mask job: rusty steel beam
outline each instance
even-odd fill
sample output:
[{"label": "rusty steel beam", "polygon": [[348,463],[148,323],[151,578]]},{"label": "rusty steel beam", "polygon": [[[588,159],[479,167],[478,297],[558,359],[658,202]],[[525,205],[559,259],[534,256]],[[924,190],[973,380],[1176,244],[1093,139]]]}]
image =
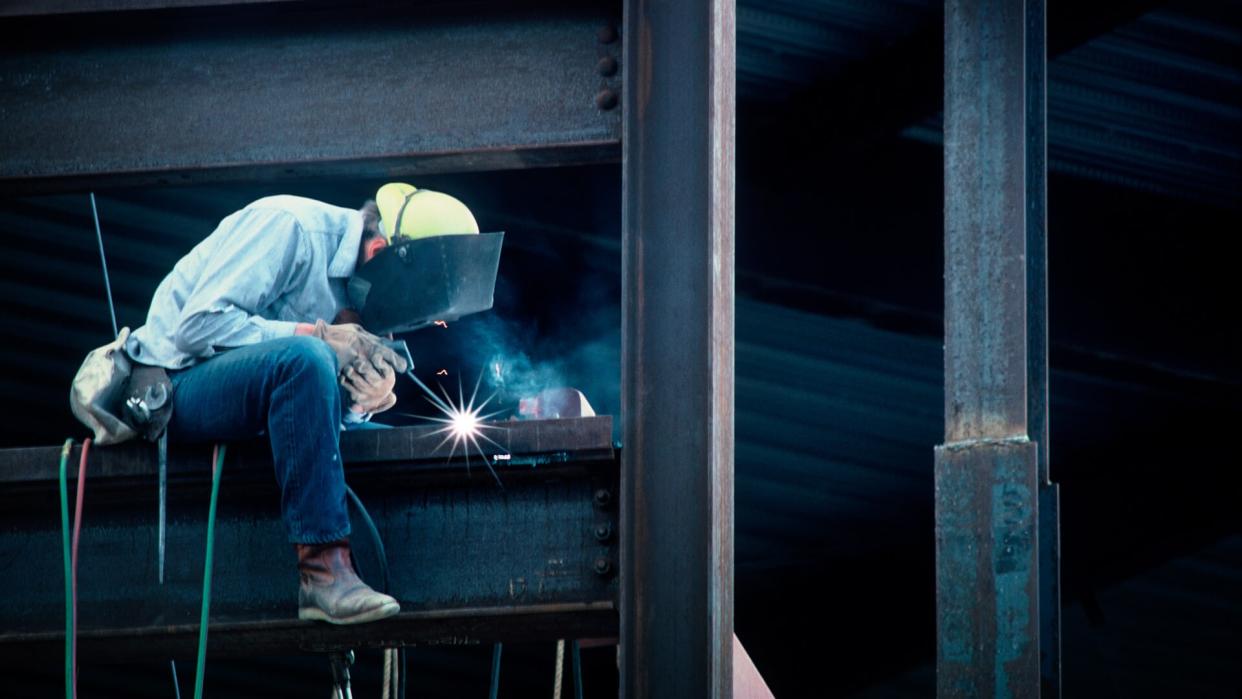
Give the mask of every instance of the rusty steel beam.
[{"label": "rusty steel beam", "polygon": [[242,5],[212,12],[175,10],[4,18],[0,22],[7,38],[0,50],[0,104],[4,104],[4,129],[0,131],[0,195],[105,187],[318,177],[402,177],[436,172],[485,170],[616,161],[620,155],[618,46],[599,41],[599,30],[613,19],[609,7],[557,7],[540,12],[496,8],[364,6]]},{"label": "rusty steel beam", "polygon": [[[224,465],[217,525],[211,632],[212,653],[258,653],[437,642],[471,643],[519,638],[563,638],[568,633],[609,636],[617,633],[617,456],[612,444],[610,417],[500,423],[487,432],[502,445],[484,451],[510,455],[495,464],[503,486],[497,486],[476,454],[469,471],[459,455],[450,462],[431,427],[345,433],[341,441],[347,481],[370,510],[387,551],[391,593],[402,602],[403,614],[380,624],[338,629],[296,621],[296,561],[284,533],[269,449],[264,441],[232,445]],[[157,485],[154,447],[145,443],[93,449],[87,467],[78,592],[82,645],[98,658],[165,657],[170,649],[189,650],[196,634],[210,474],[208,448],[171,446],[165,583],[157,582]],[[0,450],[0,551],[21,559],[25,575],[0,576],[0,598],[22,602],[0,606],[0,650],[48,650],[63,638],[64,606],[57,479],[58,448]],[[357,564],[370,584],[382,586],[378,554],[355,511],[353,542]]]},{"label": "rusty steel beam", "polygon": [[300,0],[0,0],[0,17],[12,17],[146,10],[160,10],[272,3],[285,3],[296,2]]},{"label": "rusty steel beam", "polygon": [[[1028,322],[1045,323],[1042,300],[1037,301],[1034,318],[1028,316],[1028,254],[1044,254],[1042,250],[1027,250],[1029,226],[1043,226],[1042,99],[1035,119],[1027,118],[1033,81],[1043,82],[1043,62],[1029,60],[1029,41],[1043,42],[1042,33],[1027,37],[1029,18],[1043,15],[1043,0],[948,0],[945,11],[945,443],[936,449],[937,690],[940,697],[1039,697],[1041,676],[1040,645],[1039,444],[1029,438],[1028,347],[1032,334],[1045,343],[1046,328],[1028,332]],[[1037,177],[1031,178],[1031,155],[1039,158]]]},{"label": "rusty steel beam", "polygon": [[624,442],[622,484],[621,695],[627,697],[728,697],[732,694],[733,592],[733,486],[735,9],[733,0],[690,0],[685,2],[627,1],[624,28],[623,244],[622,411]]},{"label": "rusty steel beam", "polygon": [[[480,449],[485,455],[510,454],[521,464],[566,463],[571,455],[576,459],[611,458],[613,446],[611,442],[612,418],[608,416],[488,423],[487,435],[495,444],[480,442]],[[438,426],[425,425],[387,429],[350,431],[342,434],[340,445],[343,460],[353,471],[379,467],[388,462],[399,462],[411,465],[402,472],[405,478],[417,472],[431,478],[458,478],[457,463],[446,460],[454,450],[452,443],[444,443]],[[56,480],[60,446],[0,449],[0,487],[12,487],[27,483],[39,485]],[[137,441],[94,450],[90,475],[114,478],[140,478],[154,476],[157,467],[152,446],[144,442]],[[265,474],[270,465],[270,449],[263,441],[234,445],[230,461],[234,471]],[[210,445],[178,447],[169,457],[168,472],[171,476],[200,475],[202,464],[210,458]],[[75,459],[80,455],[80,446],[75,446],[71,457]]]},{"label": "rusty steel beam", "polygon": [[[481,607],[403,612],[382,622],[353,626],[337,626],[293,619],[211,622],[207,652],[213,657],[246,657],[393,647],[397,645],[477,645],[482,643],[551,641],[566,638],[594,638],[615,636],[617,628],[616,604],[610,600],[590,602],[551,604],[520,604],[507,607]],[[78,654],[93,661],[119,662],[193,655],[197,648],[198,623],[92,629],[78,633]],[[0,649],[18,650],[33,657],[48,657],[64,651],[64,632],[39,633],[0,634]]]}]

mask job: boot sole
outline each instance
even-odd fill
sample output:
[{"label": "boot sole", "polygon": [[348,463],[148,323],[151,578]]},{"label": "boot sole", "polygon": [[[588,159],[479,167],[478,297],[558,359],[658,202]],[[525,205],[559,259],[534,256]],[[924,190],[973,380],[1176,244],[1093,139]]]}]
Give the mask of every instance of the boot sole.
[{"label": "boot sole", "polygon": [[350,617],[332,617],[318,608],[309,608],[299,609],[298,617],[300,620],[321,621],[337,625],[347,625],[365,623],[382,619],[395,615],[400,611],[400,605],[394,602],[385,604],[379,607]]}]

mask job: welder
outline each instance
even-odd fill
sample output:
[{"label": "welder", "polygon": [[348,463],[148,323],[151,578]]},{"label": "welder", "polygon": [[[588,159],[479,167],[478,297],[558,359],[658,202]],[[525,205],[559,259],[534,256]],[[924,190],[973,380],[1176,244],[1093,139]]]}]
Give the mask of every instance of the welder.
[{"label": "welder", "polygon": [[406,360],[359,324],[362,316],[349,307],[349,280],[398,240],[478,233],[478,226],[468,207],[449,195],[391,182],[357,210],[290,195],[264,197],[225,218],[212,233],[183,257],[157,288],[145,324],[128,336],[124,350],[138,364],[166,368],[172,388],[172,412],[166,430],[170,443],[231,441],[265,435],[271,446],[283,523],[296,551],[299,574],[299,618],[346,624],[374,621],[398,613],[399,602],[361,582],[352,565],[344,475],[339,446],[340,430],[363,424],[395,404],[394,386],[397,375],[410,369]]}]

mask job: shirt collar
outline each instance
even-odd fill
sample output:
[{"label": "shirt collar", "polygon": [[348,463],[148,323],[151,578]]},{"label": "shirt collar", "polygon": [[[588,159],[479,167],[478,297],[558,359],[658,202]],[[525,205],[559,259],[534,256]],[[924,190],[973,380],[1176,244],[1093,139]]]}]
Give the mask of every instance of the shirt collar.
[{"label": "shirt collar", "polygon": [[328,268],[328,278],[345,278],[350,277],[354,274],[357,265],[363,229],[363,222],[361,212],[353,211],[349,217],[349,226],[342,238],[340,244],[331,261]]}]

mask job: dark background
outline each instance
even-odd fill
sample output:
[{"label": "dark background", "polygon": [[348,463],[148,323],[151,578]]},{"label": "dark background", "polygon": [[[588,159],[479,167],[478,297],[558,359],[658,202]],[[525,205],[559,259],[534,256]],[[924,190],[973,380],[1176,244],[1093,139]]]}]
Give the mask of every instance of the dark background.
[{"label": "dark background", "polygon": [[[941,8],[933,1],[794,0],[743,2],[738,7],[736,631],[777,696],[931,696],[935,645],[932,449],[942,439],[942,152],[939,144]],[[1049,3],[1049,248],[1052,472],[1062,492],[1065,696],[1236,697],[1242,689],[1242,480],[1233,440],[1242,399],[1234,239],[1242,229],[1242,2]],[[602,166],[424,177],[413,184],[454,194],[471,204],[483,229],[507,231],[495,311],[408,337],[422,377],[442,369],[471,383],[490,360],[502,355],[517,379],[581,387],[601,414],[619,410],[620,167]],[[0,438],[4,447],[52,444],[83,431],[70,417],[63,394],[83,355],[112,334],[88,200],[84,193],[0,200],[0,377],[6,404]],[[260,195],[293,192],[355,207],[382,181],[295,181],[180,188],[100,191],[99,208],[119,323],[136,328],[162,275],[224,216]],[[277,696],[328,691],[327,666],[317,657],[212,662],[208,686],[226,696]],[[486,693],[490,649],[432,647],[412,649],[411,696],[468,696]],[[86,657],[80,674],[84,696],[170,696],[165,665],[96,666]],[[552,644],[506,645],[502,696],[550,695]],[[587,695],[611,696],[617,683],[612,649],[584,650]],[[60,691],[58,658],[27,665],[13,680],[20,693],[41,696]],[[378,657],[362,656],[359,696],[378,673]],[[404,392],[395,412],[427,413],[413,392]],[[509,410],[518,394],[511,384],[498,400]],[[184,686],[194,667],[189,657],[180,666]]]}]

